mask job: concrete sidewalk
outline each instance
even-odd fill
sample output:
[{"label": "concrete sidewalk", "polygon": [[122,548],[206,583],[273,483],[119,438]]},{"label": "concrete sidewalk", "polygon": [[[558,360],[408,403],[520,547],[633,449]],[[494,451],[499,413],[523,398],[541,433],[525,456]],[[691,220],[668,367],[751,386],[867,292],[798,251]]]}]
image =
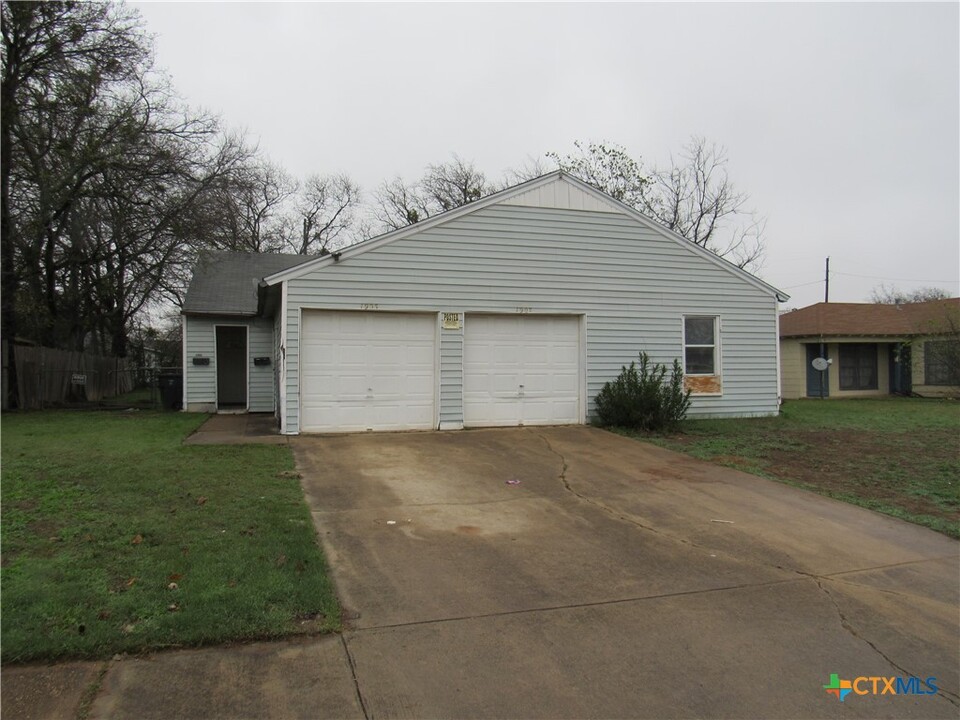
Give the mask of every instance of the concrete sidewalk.
[{"label": "concrete sidewalk", "polygon": [[73,720],[88,711],[87,719],[136,718],[143,720],[170,720],[176,718],[258,718],[282,720],[297,718],[363,718],[350,660],[339,635],[163,652],[102,662],[75,662],[46,666],[32,665],[3,668],[0,712],[5,720]]}]

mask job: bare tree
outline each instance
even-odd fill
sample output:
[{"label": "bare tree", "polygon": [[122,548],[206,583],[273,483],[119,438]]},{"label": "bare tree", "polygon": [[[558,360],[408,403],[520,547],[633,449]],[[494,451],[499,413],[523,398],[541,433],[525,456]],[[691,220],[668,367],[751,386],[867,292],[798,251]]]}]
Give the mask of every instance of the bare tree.
[{"label": "bare tree", "polygon": [[441,212],[468,204],[494,192],[494,188],[488,181],[484,173],[476,168],[472,162],[466,162],[455,154],[450,162],[428,165],[427,172],[420,182],[421,189],[428,202]]},{"label": "bare tree", "polygon": [[395,230],[418,222],[430,216],[431,212],[426,200],[421,194],[419,187],[407,183],[398,176],[391,181],[384,181],[374,193],[374,217],[384,230]]},{"label": "bare tree", "polygon": [[294,218],[298,223],[299,234],[295,240],[288,238],[288,246],[295,252],[302,255],[315,254],[338,246],[347,239],[357,220],[356,214],[360,199],[360,189],[348,176],[341,174],[329,176],[311,175],[302,185],[295,203]]},{"label": "bare tree", "polygon": [[765,249],[763,238],[766,220],[748,207],[749,196],[737,190],[727,174],[727,154],[723,147],[707,143],[704,138],[695,137],[684,149],[680,162],[673,161],[668,169],[655,169],[652,174],[652,185],[644,195],[643,210],[657,221],[691,241],[734,263],[739,267],[756,269],[761,265]]},{"label": "bare tree", "polygon": [[374,216],[385,230],[399,229],[445,211],[473,202],[498,190],[472,162],[466,161],[454,154],[452,160],[445,163],[428,165],[425,173],[417,182],[409,183],[398,177],[391,181],[383,183],[374,193]]},{"label": "bare tree", "polygon": [[936,300],[942,300],[950,297],[949,293],[943,289],[932,287],[925,287],[910,291],[903,291],[892,285],[880,284],[872,290],[870,301],[879,304],[892,304],[896,305],[918,303]]},{"label": "bare tree", "polygon": [[287,204],[297,190],[297,183],[282,166],[260,157],[254,157],[234,173],[224,177],[207,199],[204,211],[213,222],[207,224],[203,243],[221,250],[244,252],[277,252],[284,246],[289,233],[286,223]]},{"label": "bare tree", "polygon": [[499,189],[505,189],[536,178],[546,174],[552,170],[543,159],[536,157],[529,156],[522,165],[514,168],[510,168],[504,173],[504,177]]},{"label": "bare tree", "polygon": [[723,148],[695,136],[677,159],[672,157],[670,167],[644,172],[641,159],[634,159],[623,146],[613,143],[575,143],[576,153],[563,156],[553,152],[546,154],[558,167],[643,213],[694,243],[744,268],[755,269],[761,265],[763,257],[765,220],[748,207],[749,197],[735,188],[727,173],[727,155]]}]

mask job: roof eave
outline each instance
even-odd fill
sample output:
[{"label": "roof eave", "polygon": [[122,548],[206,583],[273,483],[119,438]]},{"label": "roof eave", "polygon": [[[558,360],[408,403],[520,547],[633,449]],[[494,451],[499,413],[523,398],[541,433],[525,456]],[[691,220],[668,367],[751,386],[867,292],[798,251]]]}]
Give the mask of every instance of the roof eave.
[{"label": "roof eave", "polygon": [[208,316],[231,317],[235,317],[252,318],[257,317],[257,312],[238,312],[218,311],[196,310],[185,310],[181,309],[180,315],[185,316]]},{"label": "roof eave", "polygon": [[268,285],[296,278],[323,267],[344,261],[380,246],[429,229],[438,225],[477,211],[550,182],[559,177],[570,178],[560,170],[557,170],[524,182],[467,204],[444,212],[408,226],[379,235],[342,250],[336,255],[325,255],[289,269],[263,278],[263,282]]},{"label": "roof eave", "polygon": [[340,252],[339,256],[327,255],[263,278],[263,284],[270,285],[296,278],[334,263],[341,262],[385,244],[431,228],[506,200],[558,179],[563,179],[592,196],[614,206],[629,217],[672,240],[720,267],[740,277],[756,287],[771,295],[779,302],[786,302],[790,296],[709,250],[705,249],[620,201],[562,170],[557,170],[503,190],[471,203],[455,208],[412,225],[371,238]]}]

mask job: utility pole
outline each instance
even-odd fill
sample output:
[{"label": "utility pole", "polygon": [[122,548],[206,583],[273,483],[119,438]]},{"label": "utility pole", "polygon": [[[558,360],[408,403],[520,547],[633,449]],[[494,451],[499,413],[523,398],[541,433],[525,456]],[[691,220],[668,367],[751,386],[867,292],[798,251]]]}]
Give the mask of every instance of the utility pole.
[{"label": "utility pole", "polygon": [[830,260],[829,255],[826,259],[825,278],[825,289],[824,302],[827,303],[829,302],[829,274]]}]

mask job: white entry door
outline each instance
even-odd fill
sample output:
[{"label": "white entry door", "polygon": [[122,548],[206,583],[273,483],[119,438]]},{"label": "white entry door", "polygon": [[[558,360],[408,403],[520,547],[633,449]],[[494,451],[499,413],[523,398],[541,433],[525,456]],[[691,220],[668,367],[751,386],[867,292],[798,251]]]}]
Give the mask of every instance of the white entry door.
[{"label": "white entry door", "polygon": [[577,316],[495,315],[467,315],[464,324],[463,397],[465,426],[492,426],[574,424],[581,423],[580,383],[580,320]]},{"label": "white entry door", "polygon": [[305,311],[302,316],[300,364],[301,396],[301,428],[308,432],[386,431],[393,430],[431,429],[435,425],[436,351],[436,315],[378,312]]}]

